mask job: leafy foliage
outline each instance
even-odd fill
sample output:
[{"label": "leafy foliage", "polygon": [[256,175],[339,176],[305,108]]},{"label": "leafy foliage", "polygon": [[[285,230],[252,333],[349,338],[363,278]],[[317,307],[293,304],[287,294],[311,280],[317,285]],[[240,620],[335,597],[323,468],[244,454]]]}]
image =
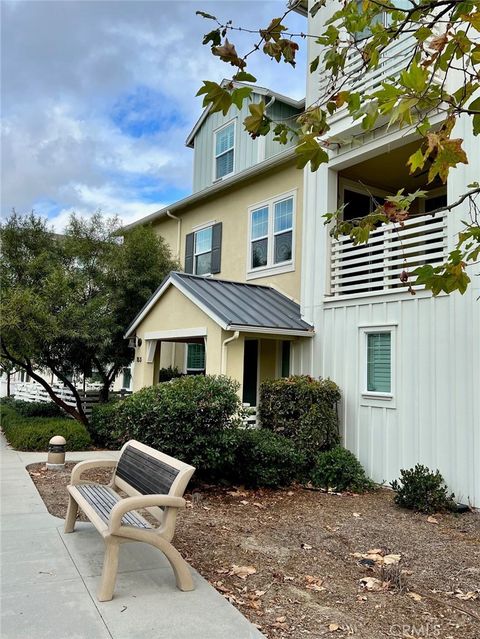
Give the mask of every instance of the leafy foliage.
[{"label": "leafy foliage", "polygon": [[364,469],[353,453],[341,446],[336,446],[330,450],[321,452],[316,458],[313,466],[310,472],[310,480],[313,485],[327,490],[332,489],[339,492],[344,491],[364,492],[373,489],[374,485],[372,481],[366,477]]},{"label": "leafy foliage", "polygon": [[168,366],[170,367],[162,368],[159,370],[158,381],[161,382],[166,382],[176,378],[180,377],[184,374],[181,373],[177,367]]},{"label": "leafy foliage", "polygon": [[395,503],[402,507],[426,513],[431,513],[453,509],[455,505],[453,494],[449,494],[443,478],[438,469],[434,472],[421,464],[417,464],[414,468],[400,471],[400,481],[394,480],[391,484],[392,489],[396,492],[395,499]]},{"label": "leafy foliage", "polygon": [[[253,138],[274,131],[276,141],[285,144],[291,139],[296,139],[297,167],[302,168],[309,164],[313,172],[329,160],[328,148],[355,142],[355,134],[345,139],[330,134],[329,117],[344,108],[365,134],[380,124],[417,131],[419,147],[408,159],[409,172],[425,171],[429,185],[435,180],[446,183],[450,170],[468,162],[462,139],[453,135],[460,116],[470,119],[473,135],[480,135],[480,74],[480,43],[479,39],[480,5],[478,1],[451,0],[440,3],[430,0],[406,3],[345,0],[324,24],[319,24],[319,33],[308,33],[321,52],[309,62],[310,72],[321,74],[325,79],[321,94],[294,123],[276,122],[266,115],[263,107],[252,104],[243,125]],[[273,18],[265,29],[249,30],[259,38],[247,52],[240,54],[231,40],[234,32],[247,30],[228,21],[224,24],[213,15],[196,12],[217,24],[216,29],[205,36],[203,43],[211,46],[212,53],[238,69],[232,80],[241,81],[248,78],[247,66],[251,55],[261,51],[272,60],[294,65],[299,42],[305,39],[304,33],[289,33],[284,19],[295,7],[295,3],[290,3],[282,17]],[[480,193],[478,184],[468,193],[471,221],[465,223],[469,246],[466,250],[463,235],[443,266],[437,269],[427,267],[413,272],[416,279],[411,285],[422,284],[435,295],[442,291],[464,293],[471,280],[466,272],[468,265],[477,263],[480,252],[480,236],[471,230],[480,228],[480,216],[476,199]],[[399,217],[395,217],[387,203],[380,204],[375,211],[361,219],[344,224],[340,209],[333,214],[325,213],[326,223],[334,224],[332,234],[349,233],[356,243],[368,243],[372,231],[380,224],[388,222],[399,225],[412,214],[411,207],[416,198],[410,197],[409,207],[397,209]],[[357,81],[359,77],[380,69],[396,44],[408,37],[411,42],[404,69],[366,91]],[[251,86],[248,94],[233,96],[240,89],[235,83],[224,85],[206,81],[199,93],[205,94],[204,105],[226,114],[233,104],[240,108],[243,100],[251,97]],[[310,7],[311,20],[328,4],[325,0],[319,0]],[[438,127],[438,114],[444,119]],[[437,121],[434,126],[430,121],[434,116]],[[464,199],[446,210],[460,205]]]},{"label": "leafy foliage", "polygon": [[290,377],[263,381],[260,388],[259,419],[263,428],[271,430],[286,437],[292,441],[297,448],[303,452],[306,458],[307,464],[322,450],[326,450],[339,443],[339,430],[336,406],[341,396],[338,386],[330,380],[316,380],[308,376],[294,376]]},{"label": "leafy foliage", "polygon": [[273,488],[287,486],[299,477],[299,472],[303,464],[303,456],[289,439],[265,429],[242,429],[237,431],[233,444],[234,446],[233,463],[226,473],[229,478],[238,483],[251,487],[268,487]]},{"label": "leafy foliage", "polygon": [[213,474],[222,462],[222,453],[225,448],[224,434],[238,425],[238,416],[241,412],[241,403],[237,394],[238,383],[224,376],[200,376],[184,376],[165,383],[143,389],[118,402],[95,408],[92,419],[92,435],[96,442],[116,448],[133,438],[196,466],[198,475],[205,477]]},{"label": "leafy foliage", "polygon": [[3,432],[11,446],[15,449],[29,451],[47,451],[50,439],[56,435],[62,435],[66,440],[66,449],[72,451],[89,449],[91,442],[90,437],[84,425],[71,419],[47,417],[27,417],[19,413],[10,405],[2,403],[0,407],[0,413]]},{"label": "leafy foliage", "polygon": [[10,405],[21,415],[24,417],[62,417],[65,415],[58,406],[58,405],[52,402],[30,402],[19,400],[13,400]]},{"label": "leafy foliage", "polygon": [[[13,213],[1,226],[2,253],[0,259],[0,284],[2,289],[1,358],[24,370],[47,390],[52,392],[54,401],[66,412],[83,422],[87,422],[80,397],[71,379],[72,374],[90,376],[95,368],[103,382],[102,397],[106,400],[111,383],[121,369],[130,363],[133,353],[124,337],[126,325],[143,306],[166,274],[176,266],[164,241],[149,227],[139,227],[125,234],[123,243],[118,235],[120,228],[117,219],[106,219],[98,212],[89,220],[72,215],[63,235],[54,234],[44,219],[33,214],[24,216]],[[67,406],[54,392],[50,384],[36,373],[39,369],[50,370],[71,390],[76,399],[76,407]]]}]

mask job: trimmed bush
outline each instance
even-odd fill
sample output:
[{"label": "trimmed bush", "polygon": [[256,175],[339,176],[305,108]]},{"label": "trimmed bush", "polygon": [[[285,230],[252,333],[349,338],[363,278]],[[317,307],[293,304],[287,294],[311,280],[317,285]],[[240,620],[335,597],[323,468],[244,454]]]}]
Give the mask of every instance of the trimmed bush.
[{"label": "trimmed bush", "polygon": [[303,463],[303,458],[289,439],[265,429],[239,429],[236,434],[235,440],[235,463],[230,473],[230,479],[236,482],[244,484],[249,487],[267,487],[274,488],[290,485],[298,476],[299,470]]},{"label": "trimmed bush", "polygon": [[362,492],[374,489],[374,483],[366,476],[363,468],[353,453],[341,446],[337,446],[330,450],[322,452],[316,458],[314,465],[310,472],[310,480],[313,485],[327,490],[332,489],[339,492],[345,491]]},{"label": "trimmed bush", "polygon": [[13,407],[16,411],[25,417],[64,417],[64,414],[58,405],[53,402],[29,402],[21,400],[14,400]]},{"label": "trimmed bush", "polygon": [[455,509],[454,497],[453,493],[449,494],[446,486],[443,477],[437,469],[435,472],[418,463],[415,467],[407,470],[403,469],[400,472],[400,483],[396,479],[390,484],[392,488],[396,493],[395,498],[395,503],[402,507],[425,513],[431,513]]},{"label": "trimmed bush", "polygon": [[197,476],[204,477],[217,475],[222,453],[226,447],[224,432],[238,425],[241,403],[237,394],[238,383],[224,376],[205,376],[200,375],[182,377],[138,391],[120,402],[95,409],[92,421],[92,433],[98,443],[113,444],[117,447],[133,438],[193,465],[197,468]]},{"label": "trimmed bush", "polygon": [[341,397],[338,386],[330,380],[316,380],[308,376],[292,376],[287,378],[268,380],[262,383],[260,389],[259,419],[262,427],[271,430],[292,440],[297,447],[305,455],[307,463],[311,463],[320,450],[328,450],[340,442],[338,418],[336,406]]},{"label": "trimmed bush", "polygon": [[84,425],[71,419],[62,418],[24,417],[10,406],[1,405],[0,413],[2,429],[10,445],[19,450],[32,451],[47,451],[49,440],[55,435],[62,435],[66,440],[66,451],[84,450],[90,447],[91,439]]}]

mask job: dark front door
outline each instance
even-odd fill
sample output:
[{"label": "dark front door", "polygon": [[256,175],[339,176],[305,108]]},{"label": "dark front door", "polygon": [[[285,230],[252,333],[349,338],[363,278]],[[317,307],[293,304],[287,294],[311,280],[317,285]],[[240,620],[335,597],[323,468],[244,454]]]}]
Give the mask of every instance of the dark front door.
[{"label": "dark front door", "polygon": [[248,403],[252,406],[256,406],[257,402],[257,383],[258,379],[257,375],[258,367],[258,340],[245,340],[244,345],[244,361],[243,384],[243,402]]}]

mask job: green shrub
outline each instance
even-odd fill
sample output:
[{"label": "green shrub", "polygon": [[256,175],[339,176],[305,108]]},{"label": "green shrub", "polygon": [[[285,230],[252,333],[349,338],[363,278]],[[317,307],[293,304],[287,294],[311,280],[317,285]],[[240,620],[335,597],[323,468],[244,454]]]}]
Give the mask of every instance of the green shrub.
[{"label": "green shrub", "polygon": [[363,468],[353,453],[341,446],[337,446],[330,450],[322,452],[318,455],[310,472],[310,480],[313,485],[327,490],[332,489],[339,492],[348,490],[356,492],[364,492],[373,489],[374,485],[372,481],[368,479]]},{"label": "green shrub", "polygon": [[92,424],[92,432],[96,441],[115,443],[116,447],[133,438],[193,465],[197,467],[197,476],[209,476],[217,473],[221,450],[226,444],[221,436],[224,431],[237,426],[241,403],[237,394],[238,383],[224,376],[184,376],[165,383],[143,389],[131,395],[121,402],[95,409]]},{"label": "green shrub", "polygon": [[25,417],[63,417],[64,414],[58,405],[53,402],[29,402],[21,400],[14,400],[12,405],[15,410]]},{"label": "green shrub", "polygon": [[407,470],[403,469],[400,472],[400,484],[396,479],[390,484],[392,488],[396,493],[395,497],[395,501],[399,506],[421,512],[429,513],[455,509],[454,494],[449,494],[443,478],[438,469],[434,472],[418,463],[415,467]]},{"label": "green shrub", "polygon": [[114,417],[116,408],[120,402],[115,400],[104,403],[97,404],[92,407],[92,413],[90,421],[89,430],[91,436],[97,446],[113,450],[119,449],[130,438],[125,430]]},{"label": "green shrub", "polygon": [[47,451],[49,440],[55,435],[62,435],[66,440],[66,451],[84,450],[90,447],[91,440],[85,426],[74,420],[65,418],[49,418],[35,417],[31,418],[25,417],[9,406],[1,405],[0,413],[2,428],[7,439],[11,446],[19,450],[32,451]]},{"label": "green shrub", "polygon": [[293,376],[291,377],[264,381],[261,385],[260,390],[259,419],[262,427],[283,435],[293,441],[297,447],[305,455],[307,463],[311,463],[320,450],[328,450],[340,442],[339,432],[338,417],[336,408],[341,396],[338,386],[330,380],[316,380],[308,376]]},{"label": "green shrub", "polygon": [[159,370],[158,379],[159,382],[166,382],[179,377],[183,375],[177,367],[168,366],[170,367],[162,368]]},{"label": "green shrub", "polygon": [[265,429],[239,429],[236,434],[234,445],[235,449],[234,456],[235,462],[230,471],[229,477],[232,481],[244,484],[249,487],[268,487],[273,488],[290,485],[297,477],[303,462],[303,458],[289,439]]}]

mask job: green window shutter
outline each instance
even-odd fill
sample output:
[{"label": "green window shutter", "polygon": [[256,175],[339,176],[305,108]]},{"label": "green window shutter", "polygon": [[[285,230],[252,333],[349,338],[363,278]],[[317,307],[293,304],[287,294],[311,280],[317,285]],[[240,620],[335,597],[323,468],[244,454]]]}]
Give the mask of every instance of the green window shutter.
[{"label": "green window shutter", "polygon": [[392,388],[391,381],[391,332],[381,332],[377,333],[367,333],[367,391],[374,392],[390,393]]},{"label": "green window shutter", "polygon": [[212,242],[211,265],[211,273],[216,274],[220,273],[221,269],[221,253],[222,231],[222,223],[218,223],[212,226]]},{"label": "green window shutter", "polygon": [[187,370],[201,370],[205,369],[205,349],[204,344],[192,343],[194,344],[188,344],[187,361]]},{"label": "green window shutter", "polygon": [[194,233],[190,233],[186,235],[185,250],[185,273],[192,274],[193,272],[194,245]]}]

